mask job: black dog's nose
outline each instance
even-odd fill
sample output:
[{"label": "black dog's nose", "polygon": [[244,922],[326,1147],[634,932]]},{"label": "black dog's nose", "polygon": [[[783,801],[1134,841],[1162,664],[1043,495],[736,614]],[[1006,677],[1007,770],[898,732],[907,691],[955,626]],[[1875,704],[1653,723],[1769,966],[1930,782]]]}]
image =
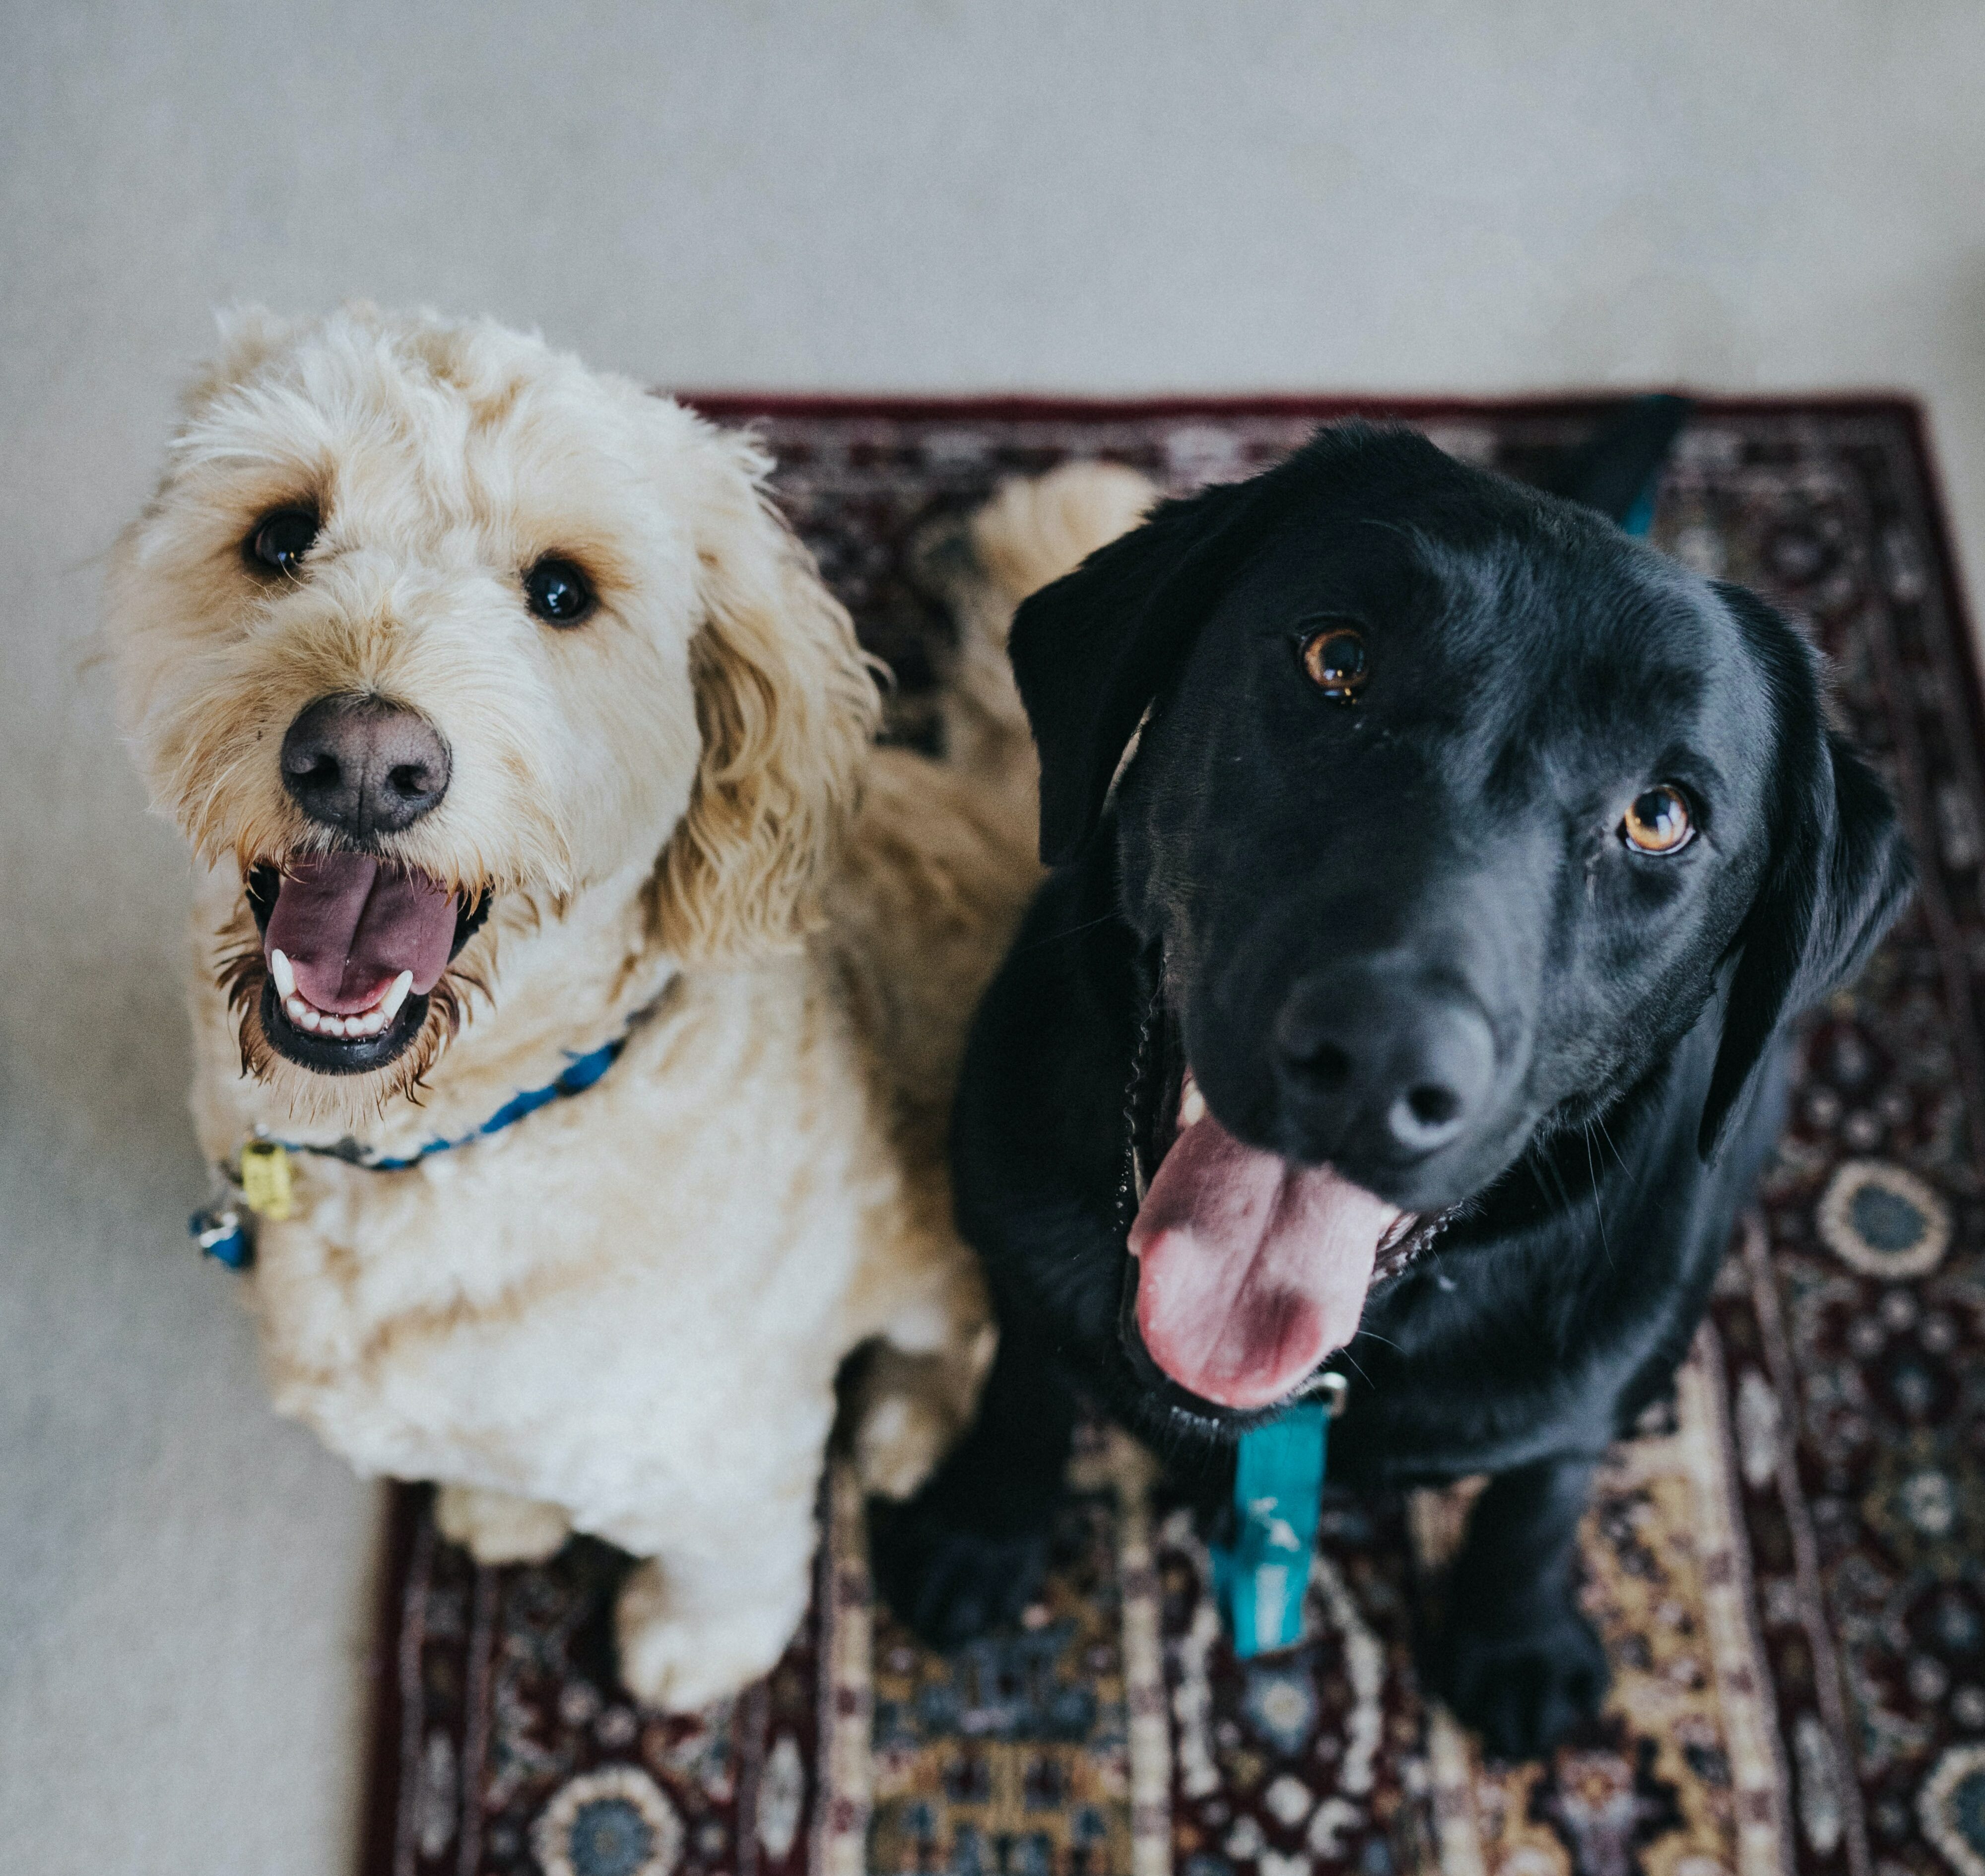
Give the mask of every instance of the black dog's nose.
[{"label": "black dog's nose", "polygon": [[1495,1040],[1485,1017],[1471,1003],[1419,986],[1403,973],[1355,964],[1303,979],[1285,1001],[1275,1024],[1277,1065],[1282,1086],[1303,1128],[1329,1154],[1368,1155],[1390,1162],[1421,1158],[1458,1138],[1489,1094],[1496,1068]]},{"label": "black dog's nose", "polygon": [[311,819],[359,840],[404,830],[436,806],[447,793],[452,762],[447,745],[435,728],[413,710],[376,696],[334,694],[317,698],[297,715],[286,733],[280,758],[284,785],[293,798]]}]

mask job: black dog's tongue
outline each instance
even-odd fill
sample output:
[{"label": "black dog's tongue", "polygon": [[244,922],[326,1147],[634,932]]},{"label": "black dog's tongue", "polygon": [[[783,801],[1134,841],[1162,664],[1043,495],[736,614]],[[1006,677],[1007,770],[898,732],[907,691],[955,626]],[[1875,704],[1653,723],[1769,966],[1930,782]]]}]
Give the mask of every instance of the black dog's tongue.
[{"label": "black dog's tongue", "polygon": [[1129,1234],[1129,1250],[1140,1260],[1136,1308],[1140,1333],[1151,1357],[1168,1376],[1203,1398],[1244,1410],[1272,1405],[1292,1392],[1329,1353],[1355,1334],[1380,1245],[1402,1216],[1399,1210],[1325,1167],[1305,1167],[1241,1142],[1200,1104],[1201,1116],[1186,1125],[1157,1167]]},{"label": "black dog's tongue", "polygon": [[434,988],[448,964],[456,926],[456,902],[452,894],[425,873],[389,867],[368,856],[339,852],[297,862],[283,876],[264,935],[264,951],[284,953],[303,997],[318,1010],[341,1014],[362,1011],[374,1005],[403,972],[411,973],[411,990],[422,994]]}]

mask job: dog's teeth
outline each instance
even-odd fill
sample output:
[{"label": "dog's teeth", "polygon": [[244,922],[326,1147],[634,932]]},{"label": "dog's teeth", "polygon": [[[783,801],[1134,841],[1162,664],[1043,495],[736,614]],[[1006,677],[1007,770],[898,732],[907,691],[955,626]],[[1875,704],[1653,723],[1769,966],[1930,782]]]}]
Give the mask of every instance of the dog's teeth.
[{"label": "dog's teeth", "polygon": [[1184,1090],[1179,1108],[1179,1124],[1181,1130],[1194,1126],[1205,1117],[1207,1108],[1206,1099],[1196,1084],[1189,1081]]},{"label": "dog's teeth", "polygon": [[294,1024],[307,1031],[340,1040],[369,1038],[378,1036],[390,1025],[411,992],[411,970],[401,971],[378,1001],[362,1011],[345,1016],[320,1010],[308,1003],[297,989],[294,966],[280,949],[272,949],[267,955],[268,970],[285,1014]]}]

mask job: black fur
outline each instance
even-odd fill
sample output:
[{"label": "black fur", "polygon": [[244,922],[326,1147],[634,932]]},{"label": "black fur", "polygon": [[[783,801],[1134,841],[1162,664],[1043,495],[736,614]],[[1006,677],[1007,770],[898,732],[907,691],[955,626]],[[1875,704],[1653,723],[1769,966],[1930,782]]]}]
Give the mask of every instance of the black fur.
[{"label": "black fur", "polygon": [[[1825,724],[1815,654],[1790,625],[1748,593],[1703,583],[1574,505],[1459,465],[1412,433],[1335,427],[1265,476],[1172,503],[1021,609],[1013,654],[1043,759],[1043,854],[1056,866],[976,1020],[956,1114],[958,1215],[990,1273],[1003,1337],[979,1424],[918,1499],[876,1520],[876,1568],[886,1594],[925,1636],[950,1644],[1016,1614],[1036,1589],[1080,1392],[1143,1436],[1215,1504],[1228,1490],[1234,1434],[1261,1417],[1203,1401],[1157,1373],[1136,1332],[1126,1167],[1187,1060],[1219,1121],[1248,1144],[1339,1172],[1439,1226],[1413,1261],[1374,1282],[1355,1341],[1332,1359],[1352,1384],[1330,1450],[1334,1481],[1372,1488],[1490,1473],[1428,1663],[1433,1681],[1499,1754],[1538,1753],[1594,1710],[1607,1683],[1603,1653],[1573,1601],[1574,1535],[1594,1462],[1669,1382],[1782,1112],[1786,1023],[1859,967],[1908,891],[1910,866],[1886,792]],[[1449,1137],[1409,1151],[1382,1123],[1399,1076],[1436,1076],[1459,1034],[1491,1038]],[[1349,622],[1367,641],[1371,675],[1354,702],[1330,698],[1305,676],[1298,647],[1318,620]],[[1668,782],[1691,797],[1698,837],[1670,856],[1635,852],[1617,834],[1627,803]]]}]

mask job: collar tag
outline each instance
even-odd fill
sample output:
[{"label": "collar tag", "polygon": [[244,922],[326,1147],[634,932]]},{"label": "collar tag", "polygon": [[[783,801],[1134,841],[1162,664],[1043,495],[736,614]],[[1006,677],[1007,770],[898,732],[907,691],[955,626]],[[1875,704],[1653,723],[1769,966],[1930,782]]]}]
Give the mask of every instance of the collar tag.
[{"label": "collar tag", "polygon": [[247,1205],[260,1217],[279,1222],[290,1218],[294,1209],[294,1191],[287,1149],[279,1141],[257,1138],[244,1145],[240,1157],[240,1183]]},{"label": "collar tag", "polygon": [[1303,1639],[1303,1612],[1326,1464],[1328,1423],[1340,1395],[1328,1403],[1315,1400],[1298,1402],[1275,1420],[1243,1434],[1238,1444],[1232,1509],[1236,1526],[1231,1542],[1211,1547],[1215,1590],[1238,1659],[1292,1647]]}]

